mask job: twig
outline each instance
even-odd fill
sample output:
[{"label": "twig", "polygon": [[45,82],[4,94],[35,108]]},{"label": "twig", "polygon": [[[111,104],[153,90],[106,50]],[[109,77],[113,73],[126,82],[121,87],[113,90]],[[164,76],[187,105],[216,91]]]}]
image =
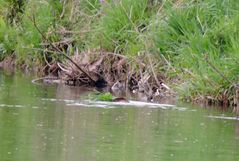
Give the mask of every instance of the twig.
[{"label": "twig", "polygon": [[69,73],[71,72],[60,65],[62,64],[58,63],[57,62],[58,67],[63,71],[67,73]]},{"label": "twig", "polygon": [[150,54],[146,54],[148,59],[151,70],[153,74],[155,80],[158,86],[159,87],[160,87],[160,83],[153,68],[152,61],[149,55]]},{"label": "twig", "polygon": [[157,12],[157,15],[159,15],[159,14],[163,8],[166,2],[167,1],[164,1],[159,8]]},{"label": "twig", "polygon": [[56,77],[42,77],[34,79],[32,81],[33,84],[40,84],[36,82],[38,82],[38,81],[46,79],[58,80],[60,78]]},{"label": "twig", "polygon": [[65,11],[66,0],[65,0],[61,3],[64,3],[62,5],[63,9],[62,7],[62,12],[60,16],[60,20],[61,19],[64,17]]},{"label": "twig", "polygon": [[126,59],[128,59],[128,57],[120,54],[108,52],[101,52],[101,54],[110,55],[116,56],[119,57]]},{"label": "twig", "polygon": [[229,80],[222,72],[218,69],[208,60],[208,56],[206,54],[205,60],[212,69],[220,75],[223,79],[232,84],[235,84]]},{"label": "twig", "polygon": [[165,57],[163,54],[160,54],[160,55],[169,67],[171,67],[174,72],[176,72],[176,70],[172,65]]},{"label": "twig", "polygon": [[46,55],[47,54],[43,53],[43,56],[46,64],[50,67],[52,66],[50,64],[47,60]]},{"label": "twig", "polygon": [[[67,44],[67,45],[72,42],[74,41],[69,39],[67,40],[65,40],[51,43],[54,45]],[[41,43],[40,45],[44,46],[49,45],[49,43]]]},{"label": "twig", "polygon": [[41,31],[37,25],[36,22],[34,13],[31,18],[30,16],[29,18],[33,23],[34,26],[39,33],[42,37],[44,40],[48,40],[45,36]]}]

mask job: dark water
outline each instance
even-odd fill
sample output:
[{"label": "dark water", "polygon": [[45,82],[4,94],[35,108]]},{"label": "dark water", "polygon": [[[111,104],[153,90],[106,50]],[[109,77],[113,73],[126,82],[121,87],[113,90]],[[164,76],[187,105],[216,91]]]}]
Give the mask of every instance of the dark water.
[{"label": "dark water", "polygon": [[80,89],[63,86],[51,86],[35,85],[31,83],[31,77],[17,73],[4,73],[0,71],[0,160],[3,161],[169,161],[173,160],[178,161],[239,161],[239,123],[230,112],[222,112],[217,110],[188,106],[165,106],[161,107],[155,106],[131,106],[125,105],[105,104],[101,102],[88,102],[80,99],[88,92]]}]

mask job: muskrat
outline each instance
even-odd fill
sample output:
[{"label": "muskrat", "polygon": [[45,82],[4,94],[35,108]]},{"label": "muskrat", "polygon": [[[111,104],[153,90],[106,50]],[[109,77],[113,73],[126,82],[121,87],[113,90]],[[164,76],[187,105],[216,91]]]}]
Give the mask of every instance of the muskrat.
[{"label": "muskrat", "polygon": [[129,102],[126,98],[120,97],[116,97],[118,98],[115,98],[111,101],[116,102]]}]

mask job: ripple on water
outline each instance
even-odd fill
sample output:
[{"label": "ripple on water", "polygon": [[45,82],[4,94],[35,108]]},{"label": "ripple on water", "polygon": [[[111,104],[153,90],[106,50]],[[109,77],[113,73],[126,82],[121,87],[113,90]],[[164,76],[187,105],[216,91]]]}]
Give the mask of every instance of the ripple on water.
[{"label": "ripple on water", "polygon": [[76,100],[64,99],[46,98],[44,98],[40,99],[44,101],[57,102],[62,102],[66,103],[66,106],[72,106],[89,107],[108,108],[113,108],[132,107],[151,108],[157,108],[165,110],[170,110],[168,109],[182,111],[194,111],[192,110],[188,110],[188,108],[182,107],[178,107],[174,105],[168,104],[163,104],[147,102],[136,101],[122,102],[113,102],[103,101],[85,100]]},{"label": "ripple on water", "polygon": [[235,117],[225,116],[214,116],[210,115],[205,117],[216,119],[230,120],[239,120],[239,117]]},{"label": "ripple on water", "polygon": [[18,105],[4,104],[0,104],[0,107],[5,107],[16,108],[20,108],[27,107],[22,105]]},{"label": "ripple on water", "polygon": [[58,102],[62,102],[71,103],[75,102],[75,100],[63,99],[47,98],[43,98],[40,100],[45,101]]},{"label": "ripple on water", "polygon": [[32,106],[28,105],[30,106],[24,105],[19,105],[5,104],[0,104],[0,107],[3,107],[7,108],[5,107],[10,108],[21,108],[30,107],[34,109],[38,109],[40,107],[36,106]]},{"label": "ripple on water", "polygon": [[184,107],[176,107],[175,105],[167,104],[150,103],[148,102],[133,101],[125,102],[116,102],[98,101],[94,101],[86,100],[81,102],[77,101],[72,103],[68,103],[65,105],[69,106],[73,106],[90,107],[108,108],[130,107],[145,108],[159,108],[164,110],[171,109],[181,111],[185,111],[188,109]]}]

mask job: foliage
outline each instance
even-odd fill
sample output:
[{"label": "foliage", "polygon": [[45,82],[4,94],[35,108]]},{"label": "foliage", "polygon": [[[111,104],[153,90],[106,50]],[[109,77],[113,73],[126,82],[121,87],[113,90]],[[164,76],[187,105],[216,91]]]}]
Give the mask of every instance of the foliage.
[{"label": "foliage", "polygon": [[103,93],[99,95],[98,94],[97,100],[104,101],[112,101],[113,99],[113,95],[111,93],[107,92],[108,93]]},{"label": "foliage", "polygon": [[[20,64],[25,63],[31,65],[37,60],[41,60],[42,54],[41,52],[34,50],[37,48],[41,48],[40,44],[43,41],[41,36],[34,25],[33,20],[34,17],[38,26],[41,31],[45,36],[49,36],[48,32],[53,29],[56,24],[56,13],[59,13],[60,9],[59,5],[56,1],[36,0],[31,0],[24,3],[24,12],[21,8],[18,1],[14,0],[7,1],[0,1],[0,8],[4,9],[3,13],[1,13],[2,17],[0,20],[1,25],[0,32],[0,37],[1,43],[5,53],[11,54],[15,50],[17,61]],[[7,14],[11,12],[15,12],[10,16]],[[15,9],[17,11],[9,11]],[[18,21],[14,20],[17,19]]]},{"label": "foliage", "polygon": [[17,24],[21,21],[21,17],[24,12],[24,7],[25,1],[23,0],[0,0],[0,15],[4,16],[5,19],[8,23],[12,25]]},{"label": "foliage", "polygon": [[232,0],[228,1],[224,0],[219,1],[209,0],[204,1],[191,2],[187,1],[179,5],[168,8],[163,11],[164,15],[156,21],[152,34],[155,41],[155,46],[159,52],[170,60],[179,75],[181,75],[182,85],[183,86],[177,85],[180,93],[185,97],[193,97],[201,95],[211,95],[216,97],[228,89],[232,84],[232,82],[237,82],[239,71],[237,68],[238,56],[238,49],[234,50],[239,42],[238,41],[239,32],[238,13],[239,6],[237,0]]},{"label": "foliage", "polygon": [[123,0],[121,1],[110,1],[102,5],[101,16],[98,21],[97,25],[94,27],[99,29],[98,32],[94,33],[94,38],[93,36],[92,43],[96,46],[100,46],[105,49],[111,51],[115,51],[121,53],[133,55],[143,49],[144,45],[141,39],[145,33],[146,30],[149,23],[150,18],[155,10],[149,10],[149,2],[146,0],[140,0],[136,1],[128,0]]},{"label": "foliage", "polygon": [[95,100],[100,101],[112,101],[113,99],[113,95],[111,93],[107,92],[105,93],[92,93],[87,95],[87,99]]},{"label": "foliage", "polygon": [[15,38],[16,34],[16,32],[12,27],[8,27],[6,23],[5,22],[1,16],[0,19],[0,60],[2,60],[8,53],[12,53],[14,51],[16,42]]},{"label": "foliage", "polygon": [[[222,93],[226,94],[229,99],[230,95],[228,89],[238,82],[239,67],[238,69],[239,55],[238,56],[239,47],[239,5],[238,0],[199,0],[195,1],[189,0],[168,0],[164,1],[152,0],[106,0],[102,1],[96,0],[78,0],[66,1],[44,0],[28,0],[21,4],[16,0],[0,0],[0,60],[8,55],[15,53],[19,64],[23,63],[30,64],[43,61],[41,49],[45,48],[41,43],[47,43],[34,25],[32,19],[34,14],[37,25],[42,33],[46,36],[48,40],[54,42],[67,39],[71,39],[74,41],[68,46],[76,47],[80,50],[85,50],[93,48],[99,48],[109,51],[127,55],[129,57],[134,57],[140,53],[154,54],[158,59],[154,60],[154,64],[161,63],[157,72],[163,72],[171,81],[175,76],[179,81],[174,88],[178,91],[180,95],[191,99],[203,95],[209,95],[219,99]],[[70,32],[64,33],[59,32],[63,29]]]}]

